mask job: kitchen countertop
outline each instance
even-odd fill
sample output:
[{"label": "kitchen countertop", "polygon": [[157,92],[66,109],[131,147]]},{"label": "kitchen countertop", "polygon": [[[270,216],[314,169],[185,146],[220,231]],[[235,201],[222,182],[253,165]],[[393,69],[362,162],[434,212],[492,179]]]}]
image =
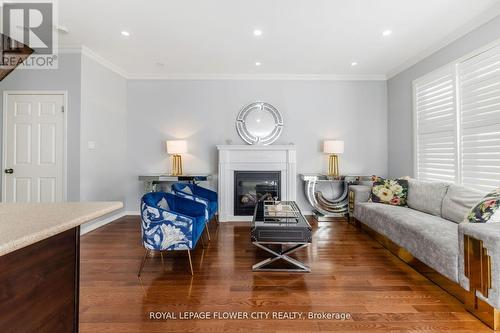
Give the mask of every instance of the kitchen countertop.
[{"label": "kitchen countertop", "polygon": [[75,227],[98,218],[115,211],[123,207],[123,202],[72,202],[68,203],[6,203],[0,204],[0,256],[7,254]]}]

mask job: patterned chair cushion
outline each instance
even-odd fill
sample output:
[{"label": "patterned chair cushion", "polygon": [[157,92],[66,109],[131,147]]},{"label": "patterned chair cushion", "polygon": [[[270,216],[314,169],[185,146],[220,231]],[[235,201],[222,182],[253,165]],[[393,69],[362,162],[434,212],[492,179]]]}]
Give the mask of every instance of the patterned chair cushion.
[{"label": "patterned chair cushion", "polygon": [[[141,215],[142,221],[141,225],[143,244],[146,249],[162,251],[167,250],[182,250],[194,248],[202,233],[205,227],[205,206],[192,200],[182,198],[169,193],[157,192],[153,192],[143,195],[141,202]],[[165,203],[169,207],[168,210],[161,208]]]},{"label": "patterned chair cushion", "polygon": [[207,208],[207,219],[210,220],[214,217],[217,212],[218,204],[217,205],[218,198],[216,192],[202,187],[194,184],[178,183],[174,183],[171,187],[173,193],[182,197],[186,198],[200,202],[205,203]]}]

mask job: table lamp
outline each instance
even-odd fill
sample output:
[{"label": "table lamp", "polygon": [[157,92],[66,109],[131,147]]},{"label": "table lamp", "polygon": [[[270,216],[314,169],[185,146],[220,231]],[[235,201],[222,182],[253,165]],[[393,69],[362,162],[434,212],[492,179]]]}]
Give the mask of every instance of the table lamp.
[{"label": "table lamp", "polygon": [[182,167],[182,159],[180,154],[187,153],[187,142],[183,140],[167,140],[166,143],[167,149],[167,153],[172,156],[172,170],[171,174],[175,176],[181,175],[183,174]]},{"label": "table lamp", "polygon": [[339,154],[342,154],[344,151],[344,141],[336,140],[325,140],[323,146],[323,153],[330,154],[329,159],[329,163],[328,176],[337,177],[339,176]]}]

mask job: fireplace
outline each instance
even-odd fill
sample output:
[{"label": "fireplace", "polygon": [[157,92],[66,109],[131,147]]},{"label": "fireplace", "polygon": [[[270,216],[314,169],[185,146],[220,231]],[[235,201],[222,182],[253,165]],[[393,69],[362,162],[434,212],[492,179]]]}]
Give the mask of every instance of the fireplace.
[{"label": "fireplace", "polygon": [[[217,145],[219,157],[218,172],[218,199],[219,221],[223,222],[236,221],[240,222],[245,221],[252,221],[253,205],[248,215],[235,215],[235,206],[237,194],[235,190],[235,172],[248,172],[267,173],[271,172],[275,175],[279,174],[278,180],[279,184],[279,200],[296,200],[297,187],[296,158],[296,147],[292,145]],[[261,186],[258,190],[265,190]]]},{"label": "fireplace", "polygon": [[256,203],[265,200],[281,200],[281,171],[234,171],[234,216],[249,216],[253,215]]}]

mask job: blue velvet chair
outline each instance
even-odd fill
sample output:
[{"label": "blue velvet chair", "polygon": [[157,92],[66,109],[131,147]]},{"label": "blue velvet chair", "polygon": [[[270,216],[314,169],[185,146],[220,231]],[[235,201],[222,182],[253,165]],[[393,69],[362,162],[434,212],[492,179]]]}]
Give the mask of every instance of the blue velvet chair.
[{"label": "blue velvet chair", "polygon": [[[216,192],[202,187],[195,184],[181,183],[174,183],[171,187],[172,192],[179,196],[195,201],[203,203],[206,207],[207,223],[211,221],[214,217],[217,218],[218,197]],[[207,235],[210,241],[210,235],[207,227]]]},{"label": "blue velvet chair", "polygon": [[146,251],[137,276],[140,276],[142,270],[151,251],[159,251],[163,262],[163,252],[174,250],[187,250],[192,276],[193,272],[190,250],[194,249],[206,226],[206,207],[204,204],[169,193],[157,192],[151,192],[144,195],[141,200],[141,220],[142,241]]}]

